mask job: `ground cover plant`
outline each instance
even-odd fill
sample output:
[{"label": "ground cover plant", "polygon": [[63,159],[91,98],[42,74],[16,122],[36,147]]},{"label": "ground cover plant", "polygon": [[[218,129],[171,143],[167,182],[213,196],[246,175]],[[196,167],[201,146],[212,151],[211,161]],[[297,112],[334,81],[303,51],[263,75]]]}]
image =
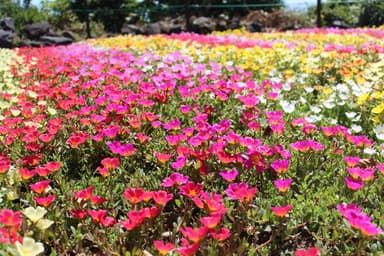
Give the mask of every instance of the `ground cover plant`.
[{"label": "ground cover plant", "polygon": [[252,35],[240,30],[203,36],[193,34],[147,37],[122,37],[96,40],[69,46],[7,51],[7,65],[0,67],[1,99],[0,150],[0,251],[5,255],[144,255],[379,255],[383,253],[384,165],[384,99],[383,78],[384,60],[383,29],[336,30],[330,29]]}]

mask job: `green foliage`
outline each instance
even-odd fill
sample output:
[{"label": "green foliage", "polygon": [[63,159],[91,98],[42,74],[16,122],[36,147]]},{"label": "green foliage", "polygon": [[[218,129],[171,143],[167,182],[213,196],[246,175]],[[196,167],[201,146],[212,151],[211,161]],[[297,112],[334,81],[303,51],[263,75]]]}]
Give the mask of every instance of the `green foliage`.
[{"label": "green foliage", "polygon": [[[358,22],[360,14],[362,10],[362,2],[360,3],[356,2],[350,3],[347,1],[342,0],[338,2],[332,1],[332,3],[322,2],[322,16],[323,26],[329,27],[333,26],[333,21],[340,21],[344,22],[347,26],[356,26]],[[310,15],[311,19],[315,20],[316,10],[316,6],[309,7],[308,14]]]},{"label": "green foliage", "polygon": [[10,17],[14,18],[16,27],[20,31],[25,25],[30,23],[42,21],[47,19],[47,14],[42,12],[40,12],[38,8],[34,6],[30,6],[29,8],[24,8],[17,3],[13,1],[8,0],[6,1],[2,1],[0,12],[0,17]]},{"label": "green foliage", "polygon": [[359,18],[359,25],[362,26],[379,26],[384,24],[384,2],[376,1],[368,3],[365,4],[362,12]]}]

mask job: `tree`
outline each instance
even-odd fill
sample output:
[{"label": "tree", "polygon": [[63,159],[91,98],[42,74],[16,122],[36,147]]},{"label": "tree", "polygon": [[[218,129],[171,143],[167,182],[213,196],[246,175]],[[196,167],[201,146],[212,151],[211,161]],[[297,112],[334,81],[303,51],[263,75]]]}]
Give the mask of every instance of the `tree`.
[{"label": "tree", "polygon": [[121,27],[125,20],[130,10],[125,10],[126,6],[133,6],[137,2],[133,0],[71,0],[71,7],[81,21],[89,24],[91,15],[93,20],[101,22],[104,26],[107,31],[114,32],[119,32]]}]

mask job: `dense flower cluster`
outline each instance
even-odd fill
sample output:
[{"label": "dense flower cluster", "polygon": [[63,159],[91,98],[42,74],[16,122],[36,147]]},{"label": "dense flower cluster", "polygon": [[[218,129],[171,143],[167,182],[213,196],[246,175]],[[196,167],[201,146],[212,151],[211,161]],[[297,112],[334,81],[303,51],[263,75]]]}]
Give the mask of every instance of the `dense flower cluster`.
[{"label": "dense flower cluster", "polygon": [[[33,251],[34,255],[44,252],[44,247],[57,254],[142,254],[156,251],[160,254],[200,255],[277,255],[281,254],[310,255],[361,252],[362,248],[355,248],[354,242],[358,238],[368,252],[376,253],[384,248],[382,241],[383,209],[384,159],[378,103],[382,98],[378,84],[381,77],[363,72],[380,63],[384,52],[383,31],[379,29],[336,30],[330,29],[252,35],[241,30],[204,36],[192,34],[146,37],[120,37],[67,46],[36,49],[18,49],[18,62],[8,62],[6,72],[11,75],[15,90],[1,91],[0,100],[5,103],[0,109],[0,203],[0,243],[16,251]],[[341,225],[335,208],[347,219],[353,229]],[[363,236],[355,236],[358,229]]]}]

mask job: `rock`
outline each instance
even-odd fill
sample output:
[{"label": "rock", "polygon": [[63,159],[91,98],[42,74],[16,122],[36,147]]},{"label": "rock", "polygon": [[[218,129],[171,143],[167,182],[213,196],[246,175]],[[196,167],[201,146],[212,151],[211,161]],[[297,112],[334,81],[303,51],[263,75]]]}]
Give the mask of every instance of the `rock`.
[{"label": "rock", "polygon": [[72,39],[74,41],[75,41],[75,37],[73,33],[69,31],[63,31],[61,34],[61,36]]},{"label": "rock", "polygon": [[59,37],[47,36],[42,36],[39,41],[43,42],[46,45],[66,45],[72,43],[72,39],[66,37],[62,37],[58,36]]},{"label": "rock", "polygon": [[332,23],[332,27],[343,29],[346,29],[351,27],[347,25],[344,21],[338,20],[334,20]]},{"label": "rock", "polygon": [[169,32],[167,33],[171,34],[176,33],[182,33],[180,32],[184,31],[184,26],[180,24],[173,24],[175,25],[171,25],[169,28]]},{"label": "rock", "polygon": [[215,30],[216,26],[215,22],[210,18],[206,17],[198,17],[192,21],[192,31],[201,34],[205,34],[213,32]]},{"label": "rock", "polygon": [[25,32],[28,39],[35,40],[39,39],[40,37],[48,34],[50,30],[50,25],[46,22],[39,22],[37,23],[29,24],[24,27],[24,32]]},{"label": "rock", "polygon": [[250,22],[252,23],[248,23],[246,26],[247,30],[252,33],[259,32],[263,31],[262,30],[262,27],[260,23],[256,22]]},{"label": "rock", "polygon": [[130,34],[132,35],[143,34],[143,29],[138,26],[131,24],[123,24],[121,31],[122,34]]},{"label": "rock", "polygon": [[161,34],[162,30],[161,29],[160,23],[150,23],[145,26],[145,30],[147,35],[152,35]]},{"label": "rock", "polygon": [[228,29],[237,29],[241,27],[240,24],[240,19],[237,17],[233,17],[230,22],[228,27],[230,28]]},{"label": "rock", "polygon": [[13,18],[8,17],[4,17],[6,18],[0,19],[0,28],[5,31],[8,31],[15,32],[15,24]]},{"label": "rock", "polygon": [[13,46],[14,33],[11,31],[6,31],[2,29],[0,29],[0,48],[12,48]]},{"label": "rock", "polygon": [[43,42],[31,40],[21,40],[19,44],[19,47],[36,47],[51,46],[47,44],[45,44]]}]

